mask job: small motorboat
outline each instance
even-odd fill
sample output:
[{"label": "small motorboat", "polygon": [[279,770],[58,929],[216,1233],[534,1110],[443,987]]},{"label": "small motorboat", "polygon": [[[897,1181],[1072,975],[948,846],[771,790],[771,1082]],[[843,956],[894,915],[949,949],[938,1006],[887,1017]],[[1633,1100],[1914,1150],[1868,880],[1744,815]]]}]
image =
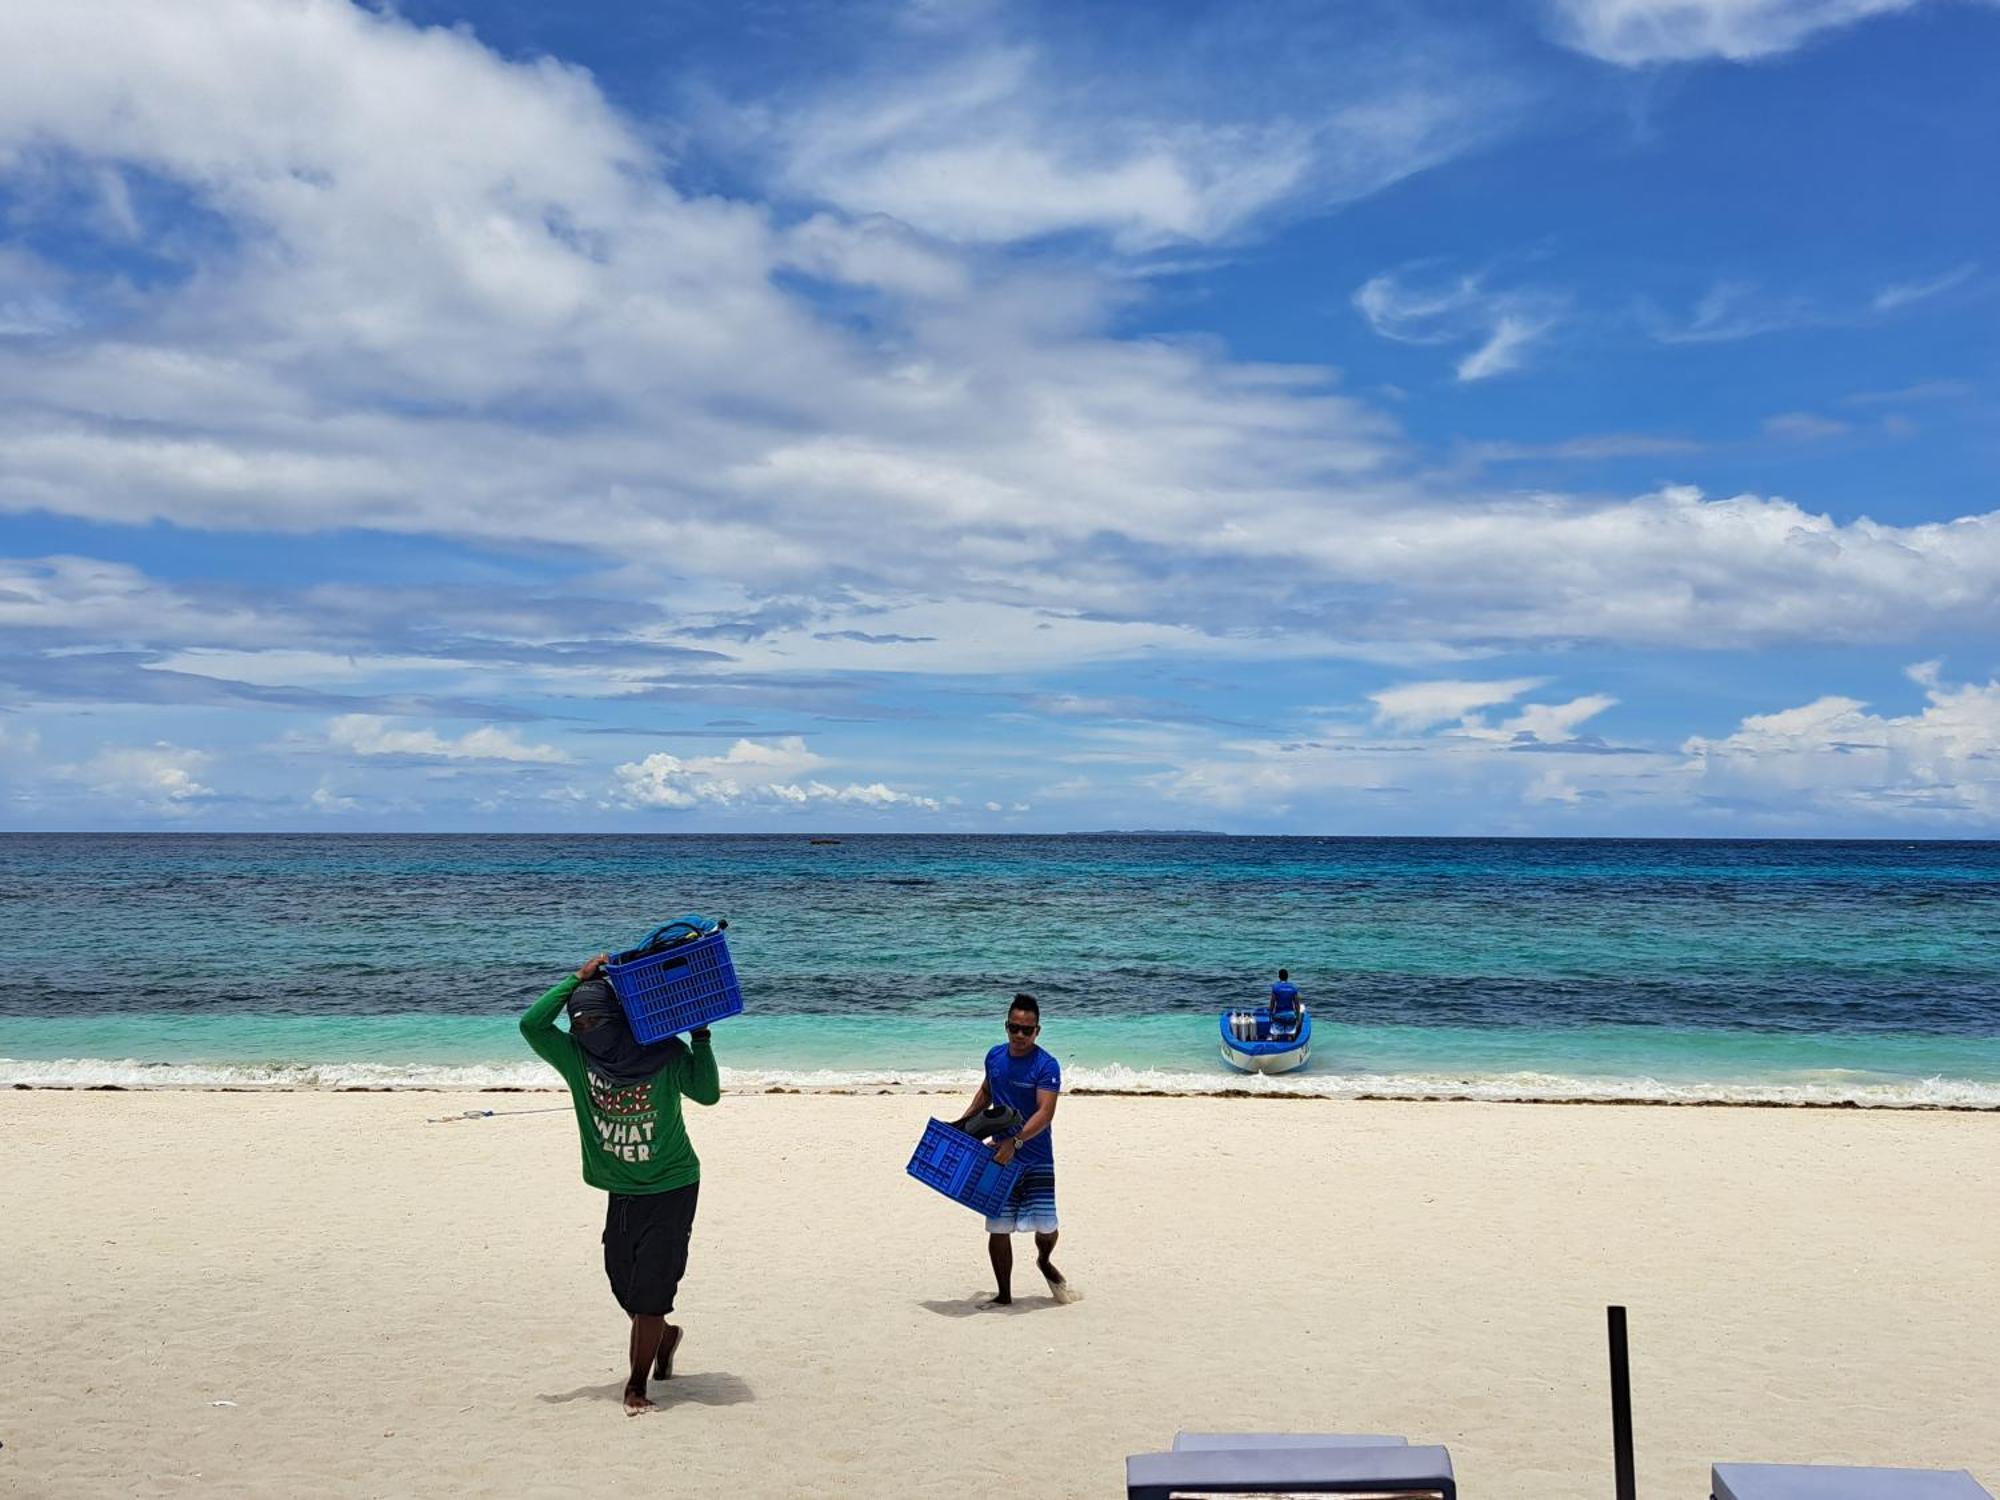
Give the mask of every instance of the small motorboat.
[{"label": "small motorboat", "polygon": [[1242,1071],[1269,1074],[1285,1073],[1305,1066],[1310,1058],[1312,1019],[1309,1013],[1302,1013],[1295,1035],[1272,1037],[1271,1011],[1267,1006],[1255,1009],[1225,1012],[1220,1015],[1220,1050],[1223,1061]]}]

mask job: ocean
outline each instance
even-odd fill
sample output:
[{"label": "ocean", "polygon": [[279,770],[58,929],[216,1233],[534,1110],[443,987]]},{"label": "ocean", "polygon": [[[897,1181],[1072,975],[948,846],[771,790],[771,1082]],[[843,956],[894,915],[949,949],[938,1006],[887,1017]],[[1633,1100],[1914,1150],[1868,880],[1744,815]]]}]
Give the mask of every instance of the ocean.
[{"label": "ocean", "polygon": [[[2000,843],[1958,842],[1536,840],[1074,836],[656,836],[0,835],[0,1085],[529,1088],[556,1081],[520,1041],[513,1020],[546,986],[596,951],[624,946],[685,909],[726,917],[748,1008],[716,1031],[730,1086],[863,1089],[971,1086],[1015,989],[1035,992],[1069,1089],[1549,1100],[1585,1099],[2000,1108]],[[1302,1073],[1261,1080],[1230,1072],[1216,1054],[1216,1013],[1258,1002],[1279,965],[1288,966],[1315,1015],[1315,1060]]]}]

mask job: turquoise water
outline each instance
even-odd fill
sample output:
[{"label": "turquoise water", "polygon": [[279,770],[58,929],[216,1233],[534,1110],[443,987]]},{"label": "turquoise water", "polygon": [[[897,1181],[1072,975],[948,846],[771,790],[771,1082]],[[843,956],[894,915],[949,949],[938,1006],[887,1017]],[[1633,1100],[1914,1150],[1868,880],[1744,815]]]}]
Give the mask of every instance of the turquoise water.
[{"label": "turquoise water", "polygon": [[[728,1080],[741,1086],[958,1087],[998,1036],[998,1011],[1014,988],[1034,989],[1072,1085],[1191,1092],[1233,1088],[1351,1094],[2000,1105],[2000,846],[1983,844],[1122,838],[860,838],[821,848],[797,838],[0,837],[0,957],[15,980],[0,998],[0,1083],[540,1086],[550,1079],[514,1034],[512,1017],[563,970],[687,907],[727,914],[750,1009],[717,1032]],[[1215,1056],[1215,1012],[1254,1001],[1278,963],[1290,965],[1316,1012],[1316,1060],[1305,1074],[1245,1081]]]}]

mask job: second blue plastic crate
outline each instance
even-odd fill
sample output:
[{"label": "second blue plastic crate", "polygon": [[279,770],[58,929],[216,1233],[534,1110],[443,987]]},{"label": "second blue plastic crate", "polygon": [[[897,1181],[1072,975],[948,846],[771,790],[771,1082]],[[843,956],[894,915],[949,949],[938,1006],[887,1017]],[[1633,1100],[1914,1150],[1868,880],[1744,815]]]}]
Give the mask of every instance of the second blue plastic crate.
[{"label": "second blue plastic crate", "polygon": [[635,1039],[646,1045],[742,1013],[743,1000],[725,936],[720,929],[671,944],[662,944],[663,928],[643,947],[620,955],[605,966],[606,975],[625,1012]]},{"label": "second blue plastic crate", "polygon": [[1002,1166],[994,1160],[992,1150],[982,1142],[942,1121],[931,1119],[907,1167],[908,1174],[950,1198],[989,1217],[1000,1215],[1011,1202],[1023,1167],[1018,1161]]}]

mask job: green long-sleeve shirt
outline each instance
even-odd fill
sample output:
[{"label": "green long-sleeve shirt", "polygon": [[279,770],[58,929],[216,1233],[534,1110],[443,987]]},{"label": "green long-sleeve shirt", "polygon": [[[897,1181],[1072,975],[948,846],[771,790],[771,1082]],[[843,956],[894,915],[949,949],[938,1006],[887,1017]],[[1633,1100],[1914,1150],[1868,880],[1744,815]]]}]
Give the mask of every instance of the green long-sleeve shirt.
[{"label": "green long-sleeve shirt", "polygon": [[698,1039],[650,1080],[622,1086],[593,1076],[577,1043],[554,1023],[579,981],[572,974],[555,985],[522,1016],[519,1028],[532,1049],[561,1073],[571,1093],[579,1129],[584,1181],[594,1187],[619,1194],[642,1195],[661,1193],[698,1181],[701,1171],[682,1119],[680,1100],[683,1095],[701,1105],[714,1105],[720,1096],[718,1067],[710,1041]]}]

